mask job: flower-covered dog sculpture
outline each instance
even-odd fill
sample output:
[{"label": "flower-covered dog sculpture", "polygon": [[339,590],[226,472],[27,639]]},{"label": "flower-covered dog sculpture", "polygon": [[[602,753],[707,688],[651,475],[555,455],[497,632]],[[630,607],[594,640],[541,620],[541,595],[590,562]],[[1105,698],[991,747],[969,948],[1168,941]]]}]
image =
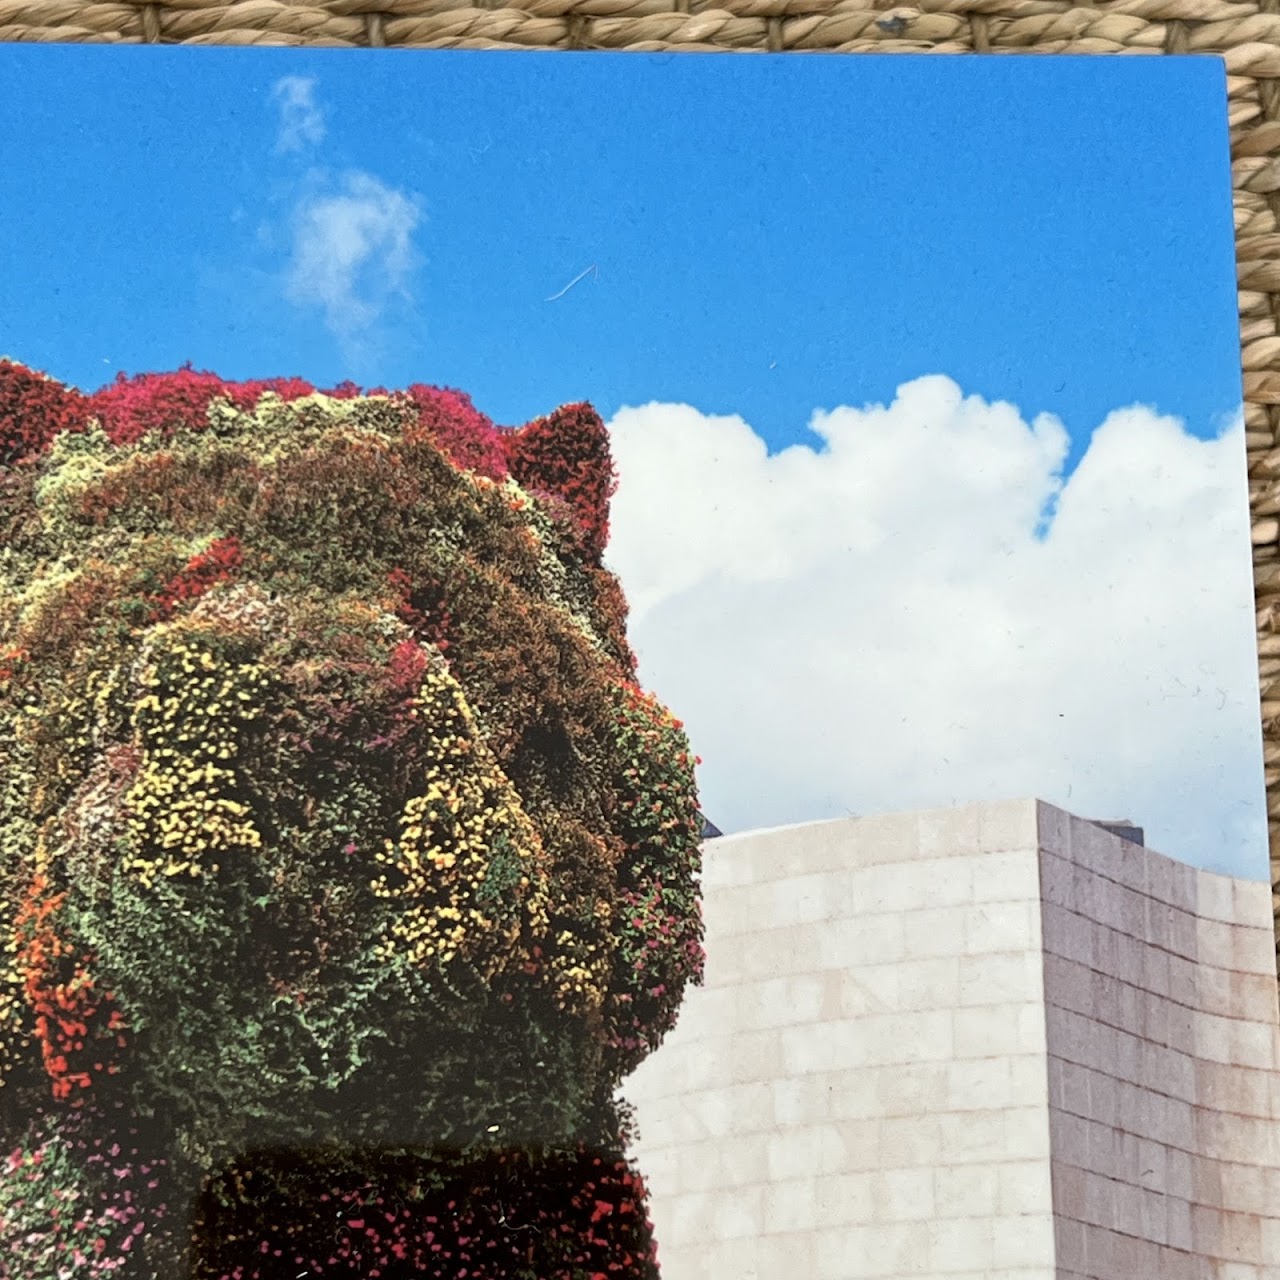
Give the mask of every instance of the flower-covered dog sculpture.
[{"label": "flower-covered dog sculpture", "polygon": [[323,395],[300,381],[231,384],[192,370],[120,380],[90,398],[7,360],[0,369],[0,1110],[8,1159],[0,1179],[0,1272],[20,1280],[273,1280],[280,1276],[580,1280],[657,1275],[641,1183],[624,1156],[628,1130],[613,1091],[673,1024],[685,984],[700,980],[699,835],[693,759],[679,723],[636,685],[619,583],[601,564],[613,478],[605,429],[588,405],[570,406],[515,431],[497,429],[460,394],[419,386],[395,395],[343,386]]}]

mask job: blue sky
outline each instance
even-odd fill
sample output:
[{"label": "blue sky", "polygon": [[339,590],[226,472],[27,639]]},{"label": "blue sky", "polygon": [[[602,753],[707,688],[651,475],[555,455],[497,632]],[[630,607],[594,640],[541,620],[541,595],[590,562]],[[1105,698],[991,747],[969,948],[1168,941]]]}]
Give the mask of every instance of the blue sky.
[{"label": "blue sky", "polygon": [[[0,130],[22,143],[0,197],[0,228],[15,262],[0,275],[0,347],[90,388],[116,372],[194,362],[229,376],[282,373],[398,384],[420,379],[462,386],[499,421],[519,422],[563,401],[588,397],[608,416],[619,406],[656,397],[744,415],[774,448],[800,436],[813,407],[889,397],[901,381],[942,368],[973,392],[1059,415],[1074,436],[1085,436],[1115,404],[1141,399],[1207,432],[1239,402],[1223,66],[1211,59],[704,57],[43,48],[1,50]],[[363,171],[418,201],[417,258],[374,333],[344,350],[314,307],[291,305],[275,287],[289,211],[314,170]],[[271,87],[284,75],[314,79],[324,138],[291,154],[276,151],[281,114]],[[599,269],[552,304],[545,300],[590,266]]]},{"label": "blue sky", "polygon": [[287,375],[397,387],[421,380],[463,388],[497,421],[515,425],[567,401],[590,399],[609,422],[622,479],[609,558],[628,592],[642,678],[682,715],[701,755],[703,805],[723,830],[1033,794],[1089,817],[1133,817],[1165,853],[1261,879],[1267,872],[1244,468],[1224,65],[1211,58],[738,57],[50,47],[0,46],[0,129],[12,148],[0,188],[0,351],[91,390],[116,374],[193,364],[232,377]]}]

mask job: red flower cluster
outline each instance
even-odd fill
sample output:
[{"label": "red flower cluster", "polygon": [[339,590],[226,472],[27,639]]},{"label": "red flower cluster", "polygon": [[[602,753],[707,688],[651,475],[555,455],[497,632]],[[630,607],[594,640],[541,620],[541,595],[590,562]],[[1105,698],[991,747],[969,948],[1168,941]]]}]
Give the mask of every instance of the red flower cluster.
[{"label": "red flower cluster", "polygon": [[0,359],[0,465],[10,465],[43,451],[59,432],[83,429],[87,418],[86,401],[79,391],[65,386],[40,372],[5,359]]},{"label": "red flower cluster", "polygon": [[413,384],[405,394],[419,410],[419,427],[458,467],[468,469],[494,480],[503,480],[508,471],[504,442],[506,435],[490,419],[475,408],[469,396],[457,390]]},{"label": "red flower cluster", "polygon": [[189,362],[176,372],[143,374],[130,377],[121,371],[114,382],[87,398],[88,413],[98,418],[111,441],[117,444],[131,444],[150,431],[169,433],[179,427],[198,430],[204,426],[209,405],[217,398],[226,398],[241,409],[252,408],[264,392],[272,391],[289,401],[315,393],[313,385],[298,378],[281,378],[228,383],[213,373],[195,370]]},{"label": "red flower cluster", "polygon": [[568,504],[585,536],[585,552],[591,561],[598,564],[607,542],[609,501],[617,487],[609,450],[608,434],[599,416],[589,404],[581,403],[561,408],[549,416],[534,420],[505,438],[508,465],[516,481],[533,492],[552,494]]},{"label": "red flower cluster", "polygon": [[206,551],[191,558],[181,571],[169,581],[160,593],[152,610],[152,621],[168,619],[183,602],[198,598],[215,585],[230,580],[243,565],[244,557],[240,543],[236,537],[230,536],[215,540]]},{"label": "red flower cluster", "polygon": [[[515,430],[501,429],[476,408],[467,394],[453,389],[414,384],[397,396],[408,400],[418,409],[418,428],[458,466],[497,481],[511,474],[524,488],[566,505],[584,538],[583,551],[589,561],[598,564],[608,538],[608,502],[616,488],[605,425],[588,403],[570,405]],[[293,377],[230,381],[187,364],[171,373],[118,374],[114,381],[88,397],[21,365],[0,360],[0,466],[43,450],[61,430],[82,430],[91,418],[97,418],[113,444],[132,444],[149,432],[169,435],[176,429],[201,430],[214,399],[226,399],[239,409],[252,409],[264,393],[272,392],[289,402],[317,392],[309,381]],[[367,392],[348,380],[322,393],[340,399],[389,394],[381,387]]]},{"label": "red flower cluster", "polygon": [[52,1087],[53,1097],[78,1107],[97,1077],[119,1073],[112,1051],[126,1046],[124,1021],[119,1009],[112,1007],[110,994],[97,991],[85,957],[78,957],[56,931],[56,918],[66,894],[50,894],[46,876],[37,873],[14,924],[20,943],[18,963],[27,999],[34,1014],[34,1031]]}]

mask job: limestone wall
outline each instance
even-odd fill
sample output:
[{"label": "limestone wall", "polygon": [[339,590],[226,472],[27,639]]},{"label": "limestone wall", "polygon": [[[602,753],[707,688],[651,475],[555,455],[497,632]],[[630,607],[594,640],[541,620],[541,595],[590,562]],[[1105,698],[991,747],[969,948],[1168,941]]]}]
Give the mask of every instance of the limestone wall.
[{"label": "limestone wall", "polygon": [[864,1280],[918,1276],[1003,1280],[1280,1277],[1276,982],[1268,887],[1197,872],[1032,800],[827,823],[720,838],[706,845],[707,986],[688,994],[677,1031],[626,1085],[642,1128],[637,1154],[651,1186],[664,1280]]}]

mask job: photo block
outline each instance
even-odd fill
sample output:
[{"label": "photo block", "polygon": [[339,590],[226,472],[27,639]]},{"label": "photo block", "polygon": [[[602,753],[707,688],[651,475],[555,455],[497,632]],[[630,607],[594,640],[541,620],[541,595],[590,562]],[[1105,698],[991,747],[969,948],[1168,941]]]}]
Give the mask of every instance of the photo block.
[{"label": "photo block", "polygon": [[0,130],[13,143],[0,203],[0,761],[0,1275],[24,1280],[1279,1280],[1280,1042],[1223,63],[1215,59],[692,56],[0,46]]}]

